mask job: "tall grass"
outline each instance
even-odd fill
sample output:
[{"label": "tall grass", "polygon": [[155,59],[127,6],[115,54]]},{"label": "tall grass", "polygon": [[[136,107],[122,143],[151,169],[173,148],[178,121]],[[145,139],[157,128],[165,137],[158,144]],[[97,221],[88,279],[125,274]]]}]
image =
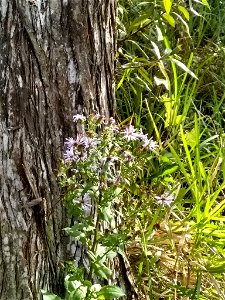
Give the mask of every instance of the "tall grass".
[{"label": "tall grass", "polygon": [[[224,248],[225,238],[225,173],[224,94],[225,75],[223,63],[224,59],[224,1],[188,1],[160,1],[120,0],[118,11],[118,38],[117,98],[120,119],[124,122],[132,122],[153,136],[158,141],[160,148],[159,157],[137,184],[137,188],[145,192],[138,193],[138,201],[129,205],[126,210],[126,227],[130,232],[130,239],[126,251],[130,265],[139,293],[146,299],[225,299],[225,252]],[[170,205],[162,204],[171,195],[174,200]]]}]

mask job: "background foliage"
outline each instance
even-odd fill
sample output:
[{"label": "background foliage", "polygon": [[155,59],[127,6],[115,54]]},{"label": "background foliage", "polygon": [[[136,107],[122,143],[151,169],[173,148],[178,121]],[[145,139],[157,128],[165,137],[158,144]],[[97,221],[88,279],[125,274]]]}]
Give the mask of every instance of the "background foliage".
[{"label": "background foliage", "polygon": [[[225,299],[224,278],[224,240],[225,236],[224,217],[225,200],[224,193],[225,176],[224,161],[224,79],[224,33],[225,3],[221,1],[188,1],[170,0],[158,1],[120,0],[118,10],[117,98],[119,112],[118,116],[122,123],[132,123],[154,137],[160,145],[159,159],[149,169],[141,183],[137,182],[136,191],[141,190],[143,184],[149,188],[147,193],[137,193],[138,202],[128,208],[126,225],[130,231],[130,239],[126,247],[126,251],[139,293],[146,299]],[[169,195],[173,195],[174,201],[169,205],[158,206],[163,203]]]}]

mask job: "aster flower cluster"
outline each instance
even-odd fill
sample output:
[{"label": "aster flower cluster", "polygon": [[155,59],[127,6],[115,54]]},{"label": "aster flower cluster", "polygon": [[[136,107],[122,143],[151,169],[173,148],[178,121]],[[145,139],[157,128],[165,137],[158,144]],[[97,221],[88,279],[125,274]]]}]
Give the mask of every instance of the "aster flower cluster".
[{"label": "aster flower cluster", "polygon": [[[72,180],[74,187],[73,197],[74,197],[73,205],[78,205],[80,210],[85,214],[91,215],[91,210],[96,211],[96,200],[100,192],[105,206],[110,207],[110,203],[118,199],[114,194],[115,190],[124,190],[120,187],[127,185],[128,189],[133,184],[135,185],[140,173],[149,165],[149,160],[156,156],[151,154],[153,153],[157,155],[158,143],[147,135],[143,133],[142,129],[139,130],[130,124],[122,128],[118,126],[113,118],[107,118],[99,114],[91,115],[88,117],[78,114],[73,117],[73,122],[82,124],[84,134],[78,134],[76,138],[70,137],[66,138],[64,146],[64,156],[65,168],[69,169],[71,174],[74,176]],[[173,203],[174,197],[172,193],[165,192],[160,196],[154,196],[159,206],[169,207]],[[108,214],[107,221],[112,217]]]},{"label": "aster flower cluster", "polygon": [[[65,139],[64,148],[64,162],[59,174],[61,186],[65,188],[64,200],[67,208],[73,217],[74,222],[73,226],[63,229],[71,236],[85,246],[90,267],[88,269],[90,278],[110,279],[111,273],[106,264],[111,257],[115,257],[118,250],[123,248],[127,239],[126,234],[119,232],[119,228],[115,227],[122,221],[126,220],[126,214],[133,210],[136,215],[135,199],[143,201],[148,200],[149,194],[149,189],[146,179],[151,170],[152,163],[148,163],[158,157],[158,143],[147,135],[130,124],[125,127],[118,126],[113,118],[108,118],[99,114],[91,115],[87,117],[81,114],[78,114],[73,117],[73,121],[78,125],[77,129],[79,133],[75,137],[69,137]],[[174,199],[172,194],[164,193],[163,195],[155,197],[159,205],[159,210],[161,210],[161,206],[170,206]],[[108,229],[102,231],[101,228]],[[98,259],[101,255],[101,261]],[[112,286],[109,287],[111,292]],[[116,291],[118,295],[118,287]]]},{"label": "aster flower cluster", "polygon": [[[71,174],[75,176],[76,186],[80,186],[85,182],[91,182],[97,186],[97,190],[103,193],[113,193],[110,188],[115,189],[121,185],[135,180],[137,176],[138,172],[149,158],[149,151],[155,152],[159,145],[151,138],[141,130],[137,130],[132,124],[121,128],[116,125],[114,118],[108,118],[99,114],[91,115],[87,117],[81,114],[78,114],[73,117],[74,122],[82,125],[83,134],[78,134],[75,138],[71,137],[65,138],[64,149],[64,156],[65,168],[69,168]],[[80,203],[80,207],[85,212],[87,206],[90,210],[91,202],[81,204],[82,202],[81,197],[86,202],[85,194],[81,195],[79,189],[77,189],[75,202],[73,201],[74,205]],[[111,197],[106,195],[107,200]],[[86,191],[85,187],[80,188]],[[87,188],[87,193],[91,192]]]},{"label": "aster flower cluster", "polygon": [[65,139],[65,146],[64,157],[65,163],[86,159],[88,151],[92,150],[96,146],[98,142],[96,138],[91,138],[87,136],[83,135],[77,135],[77,138],[75,139],[71,137]]},{"label": "aster flower cluster", "polygon": [[[92,115],[88,118],[81,114],[78,114],[73,117],[73,121],[77,123],[80,122],[84,123],[87,122],[94,124],[96,131],[98,126],[103,126],[112,134],[117,135],[117,138],[128,142],[135,141],[140,141],[143,148],[147,150],[154,151],[158,148],[158,143],[151,138],[148,138],[148,135],[143,133],[142,129],[138,131],[135,127],[131,124],[124,129],[119,129],[113,117],[107,119],[106,117],[99,114]],[[65,142],[64,159],[65,163],[69,163],[75,161],[81,160],[87,158],[87,153],[94,149],[97,146],[99,139],[91,137],[87,134],[79,135],[75,139],[71,137],[66,138]],[[125,160],[130,160],[133,155],[125,150]],[[100,135],[100,138],[103,138],[103,136]]]},{"label": "aster flower cluster", "polygon": [[138,131],[137,130],[133,125],[129,125],[129,126],[125,128],[125,129],[122,133],[124,134],[124,138],[128,141],[137,140],[142,141],[143,145],[143,148],[146,148],[153,151],[157,149],[155,148],[158,148],[158,143],[151,138],[149,139],[147,134],[144,134],[142,130]]}]

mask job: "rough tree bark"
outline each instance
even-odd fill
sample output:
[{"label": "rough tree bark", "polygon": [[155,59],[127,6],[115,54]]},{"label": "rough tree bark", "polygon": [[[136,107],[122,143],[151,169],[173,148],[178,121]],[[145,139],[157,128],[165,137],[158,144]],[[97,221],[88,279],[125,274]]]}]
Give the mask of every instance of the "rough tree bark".
[{"label": "rough tree bark", "polygon": [[[60,192],[57,185],[56,170],[62,154],[62,145],[65,137],[74,135],[75,128],[71,120],[74,113],[89,113],[95,111],[107,115],[112,115],[115,107],[113,88],[114,57],[115,49],[115,0],[0,0],[0,163],[0,300],[20,300],[40,299],[40,289],[44,288],[56,292],[63,283],[60,270],[60,262],[66,258],[66,243],[62,234],[65,218],[60,200]],[[76,259],[82,259],[82,252],[76,252]]]}]

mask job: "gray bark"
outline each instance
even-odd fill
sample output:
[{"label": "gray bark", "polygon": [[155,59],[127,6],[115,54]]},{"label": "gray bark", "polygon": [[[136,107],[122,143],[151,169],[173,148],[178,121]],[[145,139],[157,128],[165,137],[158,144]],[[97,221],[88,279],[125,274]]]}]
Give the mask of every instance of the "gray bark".
[{"label": "gray bark", "polygon": [[[63,284],[62,262],[66,259],[66,243],[62,230],[65,226],[65,216],[57,182],[57,170],[62,153],[63,138],[74,135],[76,129],[71,121],[75,112],[88,114],[95,111],[107,115],[112,115],[115,107],[113,91],[114,56],[115,50],[115,0],[0,0],[0,164],[0,300],[20,300],[40,299],[40,289],[43,288],[58,293]],[[75,252],[76,258],[82,259],[82,252]],[[77,246],[72,250],[77,251]]]}]

